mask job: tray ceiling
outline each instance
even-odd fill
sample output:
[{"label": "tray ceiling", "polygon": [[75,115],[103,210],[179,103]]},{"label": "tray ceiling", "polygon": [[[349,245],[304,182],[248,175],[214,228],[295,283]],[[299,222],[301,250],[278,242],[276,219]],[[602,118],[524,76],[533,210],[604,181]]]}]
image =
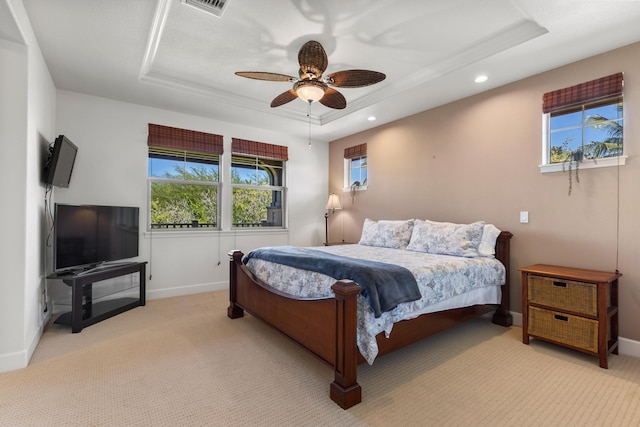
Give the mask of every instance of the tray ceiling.
[{"label": "tray ceiling", "polygon": [[[58,88],[276,130],[286,129],[297,135],[306,135],[310,119],[314,138],[330,140],[409,115],[639,40],[640,34],[634,30],[640,17],[640,1],[540,0],[449,0],[407,1],[347,0],[268,2],[257,0],[228,0],[221,18],[177,0],[140,1],[122,0],[101,1],[95,0],[22,0],[55,83]],[[251,80],[235,76],[234,71],[264,71],[297,76],[297,52],[307,40],[318,40],[325,48],[329,61],[328,73],[357,67],[386,73],[385,81],[372,86],[340,90],[348,101],[345,110],[334,110],[314,102],[308,119],[306,102],[296,100],[275,109],[268,106],[274,97],[291,87],[289,83]],[[474,77],[485,72],[490,79],[481,86],[473,82]],[[365,120],[370,114],[379,117],[373,124]]]}]

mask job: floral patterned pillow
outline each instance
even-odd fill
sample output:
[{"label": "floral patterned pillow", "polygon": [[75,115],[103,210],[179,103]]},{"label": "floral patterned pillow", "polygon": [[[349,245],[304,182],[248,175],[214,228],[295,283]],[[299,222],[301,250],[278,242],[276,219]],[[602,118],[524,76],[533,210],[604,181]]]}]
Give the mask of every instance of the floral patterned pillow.
[{"label": "floral patterned pillow", "polygon": [[414,221],[412,220],[385,220],[375,221],[367,218],[364,222],[361,238],[359,244],[363,245],[383,247],[401,249],[405,249],[411,239]]},{"label": "floral patterned pillow", "polygon": [[413,232],[407,250],[439,254],[467,257],[478,257],[478,247],[482,238],[484,227],[484,222],[480,221],[469,224],[457,224],[451,223],[415,220]]},{"label": "floral patterned pillow", "polygon": [[495,247],[497,239],[501,232],[499,229],[492,224],[485,224],[483,233],[481,241],[478,247],[479,256],[484,257],[495,257]]}]

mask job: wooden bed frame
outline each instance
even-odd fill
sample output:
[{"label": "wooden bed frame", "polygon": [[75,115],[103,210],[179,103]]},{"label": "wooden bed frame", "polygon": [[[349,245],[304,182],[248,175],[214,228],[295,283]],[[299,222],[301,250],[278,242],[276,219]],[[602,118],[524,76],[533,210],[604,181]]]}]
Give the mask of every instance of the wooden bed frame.
[{"label": "wooden bed frame", "polygon": [[[361,402],[361,388],[357,381],[357,366],[365,361],[357,348],[356,340],[357,316],[357,296],[360,290],[359,285],[349,280],[339,280],[332,287],[336,297],[320,299],[304,299],[285,294],[269,286],[253,275],[242,263],[243,252],[233,250],[230,254],[230,305],[227,313],[230,318],[235,319],[243,316],[245,311],[262,320],[301,345],[334,369],[334,380],[330,386],[330,398],[345,410]],[[495,310],[492,322],[507,327],[512,325],[512,317],[509,310],[510,245],[511,232],[502,231],[496,242],[496,258],[506,266],[506,282],[502,287],[502,304],[478,305],[425,314],[417,318],[396,323],[388,339],[381,333],[376,337],[379,349],[378,357],[474,318]]]}]

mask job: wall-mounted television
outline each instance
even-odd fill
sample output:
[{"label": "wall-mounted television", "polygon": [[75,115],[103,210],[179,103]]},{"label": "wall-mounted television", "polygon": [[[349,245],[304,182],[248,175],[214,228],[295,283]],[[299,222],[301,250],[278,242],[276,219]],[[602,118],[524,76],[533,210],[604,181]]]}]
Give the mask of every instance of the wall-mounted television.
[{"label": "wall-mounted television", "polygon": [[101,266],[107,266],[111,263],[125,260],[138,256],[139,244],[139,207],[87,205],[55,204],[54,223],[53,267],[57,273],[69,271],[77,272]]},{"label": "wall-mounted television", "polygon": [[46,185],[67,188],[68,189],[78,149],[76,145],[63,135],[59,135],[49,149],[49,155],[44,168],[44,181]]}]

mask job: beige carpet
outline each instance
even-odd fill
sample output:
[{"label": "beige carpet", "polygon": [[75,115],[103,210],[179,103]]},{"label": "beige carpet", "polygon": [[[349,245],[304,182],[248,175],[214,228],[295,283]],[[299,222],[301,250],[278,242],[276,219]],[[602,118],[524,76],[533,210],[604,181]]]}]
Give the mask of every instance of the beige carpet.
[{"label": "beige carpet", "polygon": [[270,426],[430,425],[439,426],[640,426],[640,358],[611,355],[608,371],[598,367],[596,358],[535,340],[528,346],[521,343],[521,329],[496,327],[486,319],[478,319],[375,361],[374,366],[361,366],[358,377],[363,390],[363,402],[344,412],[328,398],[331,369],[251,316],[235,320],[226,318],[227,295],[225,291],[151,301],[145,307],[137,308],[71,335],[69,328],[49,324],[28,368],[0,374],[0,426],[184,426],[251,425]]}]

